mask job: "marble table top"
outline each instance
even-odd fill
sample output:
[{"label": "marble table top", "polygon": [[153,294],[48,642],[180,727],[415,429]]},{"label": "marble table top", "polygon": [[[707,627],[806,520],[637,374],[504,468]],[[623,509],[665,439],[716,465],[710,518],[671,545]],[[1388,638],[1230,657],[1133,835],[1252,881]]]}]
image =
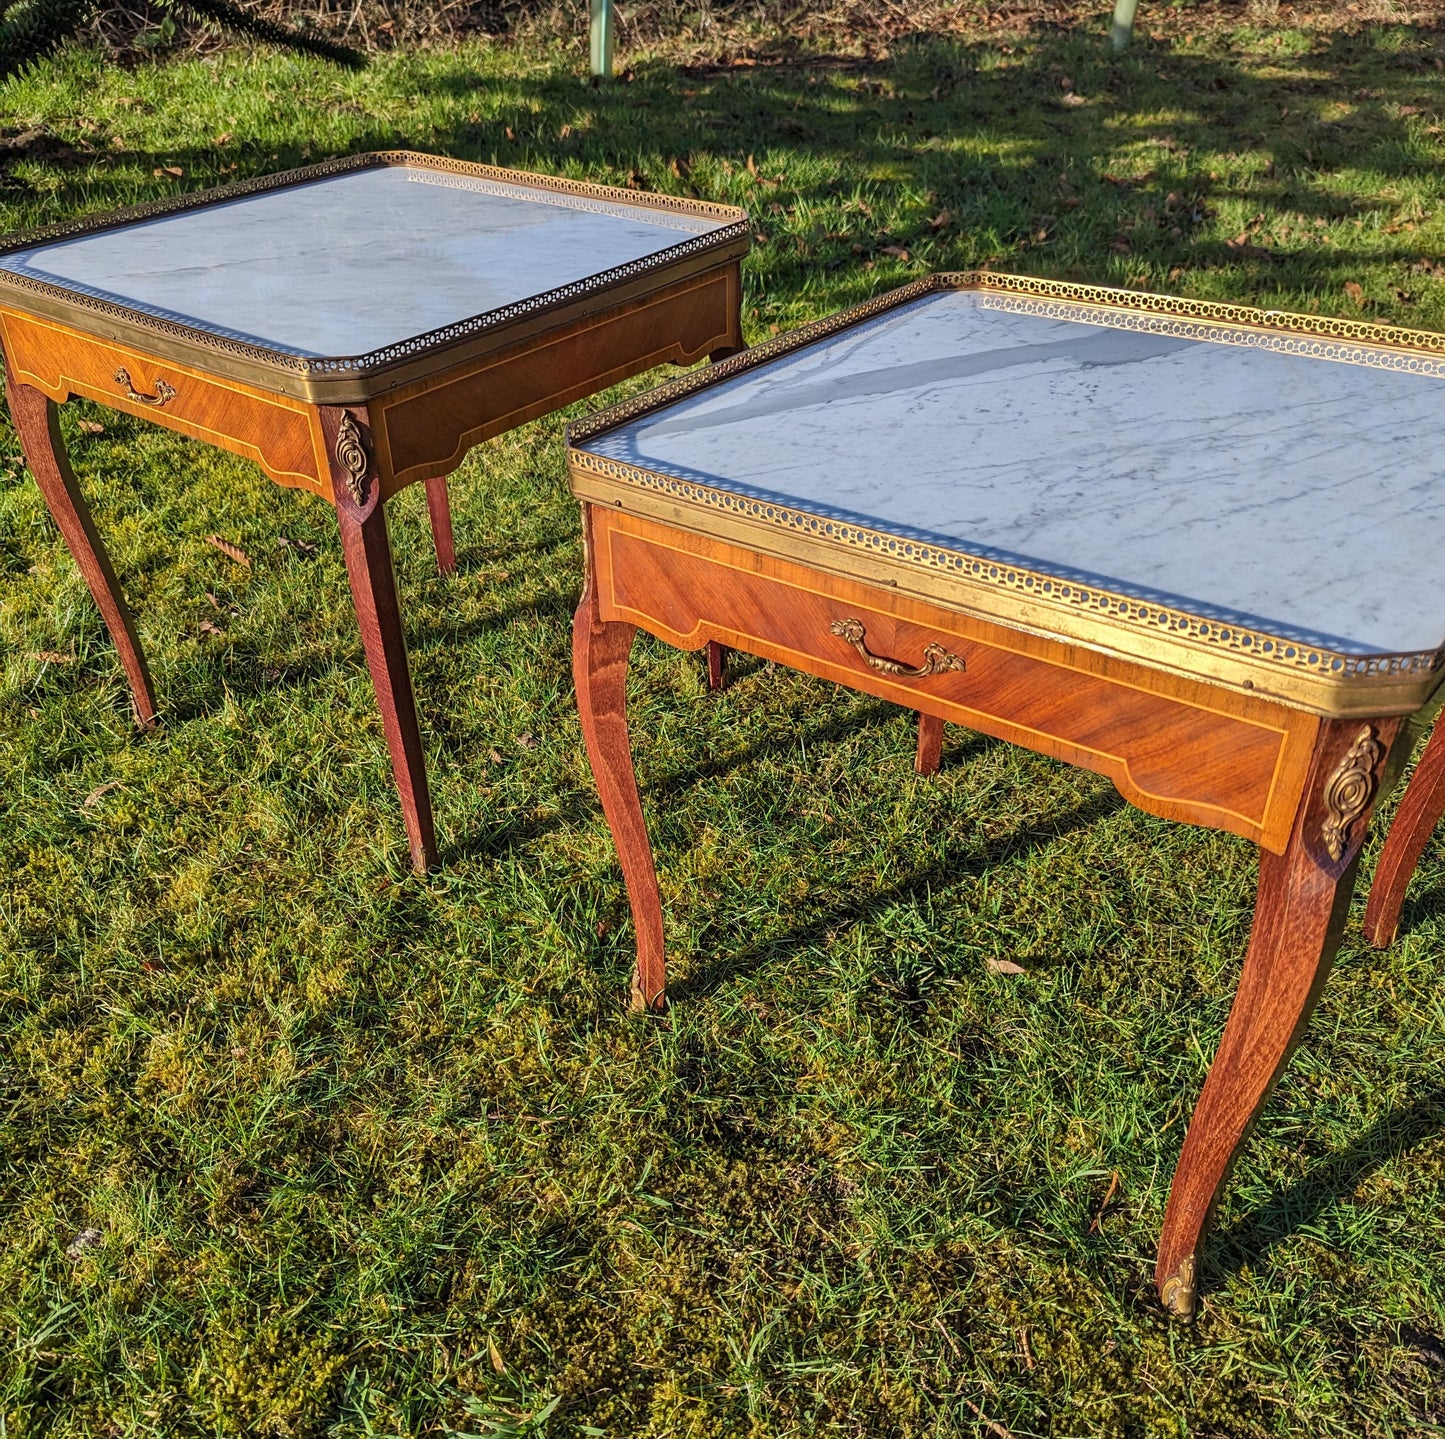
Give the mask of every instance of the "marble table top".
[{"label": "marble table top", "polygon": [[643,261],[733,223],[655,205],[623,203],[408,164],[385,164],[344,172],[0,256],[0,269],[291,356],[310,358],[359,356]]},{"label": "marble table top", "polygon": [[1445,550],[1445,362],[1425,355],[1410,370],[1371,346],[1314,346],[1353,355],[1350,363],[1225,328],[1153,324],[1092,306],[1053,306],[1049,314],[1013,295],[960,288],[930,293],[573,445],[646,470],[959,550],[1348,654],[1431,651],[1445,639],[1445,593],[1434,572]]}]

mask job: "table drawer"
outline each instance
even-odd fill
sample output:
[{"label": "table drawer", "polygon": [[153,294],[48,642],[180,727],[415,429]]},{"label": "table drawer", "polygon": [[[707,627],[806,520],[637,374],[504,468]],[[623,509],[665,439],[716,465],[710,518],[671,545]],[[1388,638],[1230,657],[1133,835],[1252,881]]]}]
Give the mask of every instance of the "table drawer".
[{"label": "table drawer", "polygon": [[320,460],[309,407],[286,396],[270,394],[141,352],[128,346],[86,335],[48,321],[12,312],[0,313],[7,369],[16,380],[31,384],[59,402],[74,394],[146,419],[254,460],[276,481],[330,495],[329,473]]},{"label": "table drawer", "polygon": [[1319,721],[1316,717],[1260,699],[1200,684],[1076,646],[1033,636],[874,585],[864,584],[598,506],[593,508],[593,557],[603,618],[628,620],[685,649],[719,641],[1106,774],[1130,801],[1156,814],[1228,830],[1282,852]]}]

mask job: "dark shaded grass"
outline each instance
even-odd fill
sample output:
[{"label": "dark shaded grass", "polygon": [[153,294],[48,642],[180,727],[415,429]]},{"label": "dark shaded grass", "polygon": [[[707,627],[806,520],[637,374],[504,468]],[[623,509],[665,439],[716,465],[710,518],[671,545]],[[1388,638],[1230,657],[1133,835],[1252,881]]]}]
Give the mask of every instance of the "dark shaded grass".
[{"label": "dark shaded grass", "polygon": [[[1247,844],[1142,816],[1095,777],[953,730],[940,777],[912,776],[910,718],[870,699],[755,662],[708,699],[697,659],[640,641],[633,670],[638,764],[657,849],[679,1002],[655,1024],[624,1014],[631,924],[571,709],[568,627],[581,567],[557,416],[475,452],[454,483],[462,575],[434,576],[418,491],[397,502],[393,526],[446,865],[424,884],[407,876],[400,820],[328,512],[229,457],[79,405],[66,430],[136,610],[167,714],[157,735],[132,734],[118,663],[6,435],[0,475],[0,1309],[0,1411],[7,1434],[985,1434],[1387,1435],[1438,1431],[1442,1391],[1442,861],[1432,848],[1393,951],[1369,953],[1352,923],[1316,1022],[1244,1155],[1206,1266],[1206,1312],[1193,1330],[1165,1324],[1148,1282],[1152,1250],[1184,1124],[1225,1017],[1250,919],[1256,861]],[[751,338],[868,296],[928,267],[997,266],[1439,326],[1441,34],[1428,30],[1238,30],[1107,62],[1092,33],[903,44],[891,60],[682,72],[662,54],[635,60],[632,84],[586,89],[569,54],[502,48],[391,57],[357,80],[288,58],[235,56],[124,73],[81,54],[5,95],[15,127],[45,125],[70,151],[11,163],[0,198],[12,227],[163,193],[177,164],[186,187],[392,143],[745,202],[758,223],[745,309]],[[253,555],[246,572],[203,542],[215,532]],[[91,1226],[102,1242],[71,1260],[65,1246]]]}]

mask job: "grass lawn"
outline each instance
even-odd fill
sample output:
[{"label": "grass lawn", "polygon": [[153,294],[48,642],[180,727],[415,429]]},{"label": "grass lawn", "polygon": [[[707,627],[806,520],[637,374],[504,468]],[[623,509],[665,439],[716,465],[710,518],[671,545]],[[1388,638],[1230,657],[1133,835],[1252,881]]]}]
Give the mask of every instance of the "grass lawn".
[{"label": "grass lawn", "polygon": [[[1249,844],[1136,813],[1099,778],[954,729],[936,780],[912,776],[910,717],[879,702],[746,659],[723,696],[705,696],[699,659],[641,640],[634,662],[636,753],[667,907],[676,1003],[661,1022],[626,1014],[631,922],[571,705],[568,627],[582,564],[557,415],[474,452],[453,486],[462,574],[434,575],[419,487],[397,502],[392,523],[444,855],[434,879],[413,878],[330,512],[233,458],[101,410],[69,405],[63,423],[151,655],[164,727],[135,735],[117,657],[5,429],[0,430],[0,1436],[48,1435],[1055,1436],[1395,1436],[1445,1433],[1445,846],[1430,851],[1392,951],[1369,952],[1353,916],[1316,1020],[1243,1155],[1204,1267],[1205,1308],[1193,1328],[1166,1323],[1151,1290],[1152,1252],[1184,1126],[1224,1022],[1251,917],[1257,859]],[[1140,42],[1113,62],[1092,27],[897,41],[885,57],[633,55],[630,82],[588,89],[578,50],[492,44],[382,58],[361,75],[246,50],[121,70],[74,51],[0,93],[4,132],[44,131],[4,152],[0,220],[9,228],[393,144],[747,204],[756,222],[744,317],[754,340],[934,269],[980,265],[1445,328],[1445,28],[1182,24]],[[243,547],[247,569],[205,542],[213,533]]]}]

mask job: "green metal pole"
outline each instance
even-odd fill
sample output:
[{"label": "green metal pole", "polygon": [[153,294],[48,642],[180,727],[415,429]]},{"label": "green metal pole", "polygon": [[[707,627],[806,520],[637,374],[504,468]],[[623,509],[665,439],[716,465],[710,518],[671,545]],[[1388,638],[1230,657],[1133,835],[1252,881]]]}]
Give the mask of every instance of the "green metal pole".
[{"label": "green metal pole", "polygon": [[612,0],[590,0],[590,55],[592,76],[609,77],[613,72],[615,26]]},{"label": "green metal pole", "polygon": [[1109,37],[1112,46],[1115,52],[1122,52],[1131,42],[1137,4],[1137,0],[1116,0]]}]

